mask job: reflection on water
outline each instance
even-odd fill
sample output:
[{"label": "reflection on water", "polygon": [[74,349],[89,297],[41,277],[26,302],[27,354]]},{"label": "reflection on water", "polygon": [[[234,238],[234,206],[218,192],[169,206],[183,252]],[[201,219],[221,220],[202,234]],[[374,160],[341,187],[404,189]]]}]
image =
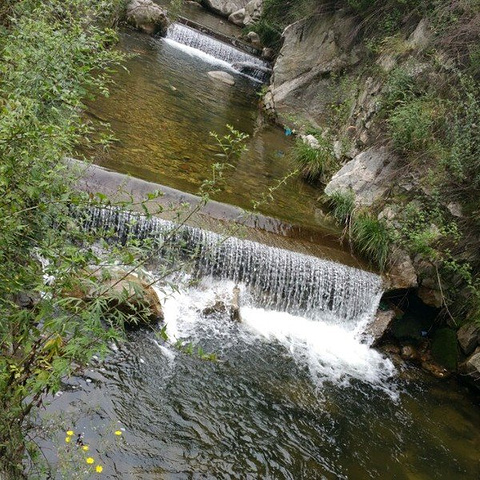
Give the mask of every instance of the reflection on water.
[{"label": "reflection on water", "polygon": [[[233,323],[224,315],[203,316],[203,307],[234,286],[223,283],[217,286],[209,284],[168,300],[165,309],[169,334],[218,353],[220,362],[208,362],[161,344],[151,332],[138,333],[100,368],[86,373],[93,381],[74,379],[69,383],[78,390],[65,391],[51,406],[73,413],[75,431],[83,431],[91,449],[89,453],[104,465],[103,478],[152,480],[169,479],[327,479],[468,480],[479,479],[480,415],[464,392],[451,389],[444,383],[419,376],[415,385],[406,385],[399,380],[390,362],[357,341],[354,348],[350,330],[337,328],[328,320],[310,323],[305,319],[280,314],[275,327],[275,312],[266,312],[250,307],[241,311],[246,323]],[[312,343],[312,328],[328,337]],[[126,429],[123,438],[118,440],[111,433],[120,427]],[[58,442],[63,442],[63,433],[59,432]]]},{"label": "reflection on water", "polygon": [[[100,98],[90,105],[91,114],[110,123],[118,140],[107,156],[99,159],[99,163],[115,170],[192,193],[197,193],[203,180],[211,178],[213,164],[220,161],[219,149],[210,133],[227,134],[226,124],[249,134],[248,152],[232,162],[234,167],[227,169],[222,192],[213,198],[252,210],[252,200],[260,200],[283,178],[294,169],[285,156],[292,142],[280,129],[262,124],[258,110],[258,84],[235,73],[236,84],[233,88],[209,77],[208,71],[228,68],[220,62],[205,59],[205,55],[196,56],[174,46],[171,41],[151,38],[133,33],[127,33],[122,36],[122,47],[137,55],[126,63],[128,71],[119,71],[115,78],[116,84],[111,90],[110,99]],[[316,205],[318,191],[295,176],[273,193],[273,201],[260,208],[263,213],[294,223],[313,226],[323,224],[323,215]]]}]

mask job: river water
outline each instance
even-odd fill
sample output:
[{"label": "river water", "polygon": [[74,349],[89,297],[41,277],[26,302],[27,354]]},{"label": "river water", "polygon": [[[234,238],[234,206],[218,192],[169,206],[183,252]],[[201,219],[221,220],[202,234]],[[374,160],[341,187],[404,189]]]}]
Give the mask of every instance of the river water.
[{"label": "river water", "polygon": [[[232,322],[227,312],[205,313],[217,300],[228,301],[236,284],[229,280],[204,277],[193,284],[175,279],[181,289],[169,291],[164,305],[167,332],[171,342],[164,343],[157,331],[136,331],[120,347],[112,345],[111,355],[102,363],[94,362],[84,374],[65,381],[62,391],[45,410],[46,420],[52,415],[53,441],[42,443],[46,457],[69,470],[72,478],[82,478],[87,454],[103,467],[102,477],[114,479],[345,479],[358,480],[374,478],[407,480],[480,479],[480,412],[473,397],[457,383],[432,379],[413,367],[400,366],[371,348],[360,332],[366,318],[322,312],[313,317],[259,305],[240,281],[242,323]],[[122,47],[137,54],[116,77],[111,97],[91,104],[91,115],[111,123],[118,140],[111,152],[97,160],[105,166],[192,193],[210,171],[217,150],[208,132],[225,133],[226,122],[250,134],[249,153],[237,160],[218,199],[249,209],[252,197],[260,196],[292,169],[286,154],[292,143],[282,131],[262,124],[257,109],[256,83],[237,75],[234,89],[214,82],[206,72],[226,65],[212,66],[213,60],[163,40],[126,32],[122,39]],[[325,221],[316,204],[317,191],[295,177],[274,193],[274,200],[262,211],[290,222],[321,228]],[[91,449],[84,455],[65,443],[62,427],[74,429]],[[215,352],[218,361],[201,360],[202,352]],[[371,310],[376,308],[378,300],[372,292]]]}]

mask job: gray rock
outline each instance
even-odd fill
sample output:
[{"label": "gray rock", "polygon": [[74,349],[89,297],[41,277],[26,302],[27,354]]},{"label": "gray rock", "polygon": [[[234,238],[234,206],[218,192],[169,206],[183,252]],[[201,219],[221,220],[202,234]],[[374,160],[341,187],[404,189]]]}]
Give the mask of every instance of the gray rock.
[{"label": "gray rock", "polygon": [[223,71],[211,71],[207,74],[212,78],[218,80],[232,87],[235,83],[234,77],[228,73]]},{"label": "gray rock", "polygon": [[473,323],[469,323],[464,325],[458,330],[457,334],[457,338],[461,348],[464,354],[468,356],[480,345],[480,325]]},{"label": "gray rock", "polygon": [[384,339],[390,328],[391,324],[395,318],[395,313],[392,309],[387,311],[378,311],[374,319],[367,327],[365,331],[365,335],[372,340],[372,346],[378,346]]},{"label": "gray rock", "polygon": [[336,192],[341,192],[350,190],[354,192],[355,196],[355,201],[357,205],[369,206],[381,198],[395,180],[399,163],[399,159],[390,151],[385,147],[373,147],[361,153],[342,167],[332,178],[325,188],[325,194],[330,195]]},{"label": "gray rock", "polygon": [[480,391],[480,348],[477,348],[474,354],[469,357],[459,368],[460,373],[464,374],[466,380],[474,387]]},{"label": "gray rock", "polygon": [[419,50],[424,50],[431,44],[432,34],[427,21],[425,18],[422,18],[418,24],[415,30],[411,35],[408,40],[408,44],[413,48]]},{"label": "gray rock", "polygon": [[244,24],[247,26],[252,24],[256,22],[260,19],[263,9],[263,0],[250,0],[247,4],[245,8],[245,15]]},{"label": "gray rock", "polygon": [[229,15],[228,20],[230,22],[240,26],[244,26],[245,12],[245,8],[242,8]]},{"label": "gray rock", "polygon": [[127,4],[126,15],[127,22],[136,28],[144,32],[152,35],[157,34],[164,36],[166,34],[169,23],[169,21],[164,10],[151,0],[132,0]]},{"label": "gray rock", "polygon": [[261,43],[260,38],[258,34],[252,31],[247,34],[247,39],[253,46],[257,48],[261,48]]},{"label": "gray rock", "polygon": [[352,46],[352,36],[348,33],[354,30],[354,19],[344,16],[340,11],[335,14],[327,14],[312,18],[302,20],[288,26],[283,33],[284,42],[275,64],[272,86],[273,105],[280,116],[292,113],[315,126],[320,126],[326,117],[325,112],[330,108],[333,98],[332,80],[330,75],[358,62],[357,48]]},{"label": "gray rock", "polygon": [[391,265],[388,271],[385,275],[385,286],[386,290],[406,289],[415,288],[418,284],[417,274],[410,256],[404,251],[400,249],[396,249],[390,254],[389,258]]},{"label": "gray rock", "polygon": [[441,308],[444,303],[443,300],[444,300],[441,291],[437,288],[429,288],[423,285],[421,285],[418,290],[417,295],[426,305],[431,306],[437,308]]},{"label": "gray rock", "polygon": [[238,11],[246,6],[249,0],[201,0],[201,5],[205,7],[208,10],[225,17],[229,17],[233,13]]}]

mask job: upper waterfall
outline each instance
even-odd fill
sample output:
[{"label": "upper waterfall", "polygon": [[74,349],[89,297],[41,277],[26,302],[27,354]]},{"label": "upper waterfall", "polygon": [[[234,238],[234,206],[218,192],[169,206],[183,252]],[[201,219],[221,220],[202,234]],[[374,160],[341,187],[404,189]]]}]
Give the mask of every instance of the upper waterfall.
[{"label": "upper waterfall", "polygon": [[130,236],[141,239],[156,238],[162,248],[173,248],[192,259],[196,275],[222,278],[244,283],[259,304],[266,307],[315,318],[319,315],[330,314],[340,321],[348,322],[372,317],[378,305],[382,290],[381,277],[375,274],[326,260],[233,237],[224,237],[215,233],[184,225],[179,226],[172,222],[154,217],[147,218],[142,215],[110,208],[92,208],[86,212],[85,225],[87,229],[113,231],[120,241],[124,241]]},{"label": "upper waterfall", "polygon": [[178,43],[201,51],[227,63],[234,69],[249,76],[261,81],[266,81],[270,71],[268,63],[259,58],[242,51],[226,43],[216,39],[197,30],[178,23],[174,23],[169,26],[166,37],[167,39]]}]

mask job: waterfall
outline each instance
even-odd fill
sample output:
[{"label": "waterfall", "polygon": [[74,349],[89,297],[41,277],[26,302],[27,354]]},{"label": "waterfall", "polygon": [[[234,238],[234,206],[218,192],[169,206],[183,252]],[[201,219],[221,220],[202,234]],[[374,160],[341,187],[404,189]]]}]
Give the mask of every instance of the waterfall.
[{"label": "waterfall", "polygon": [[177,23],[173,23],[168,29],[166,37],[167,39],[178,43],[201,51],[227,63],[234,69],[239,72],[263,82],[267,80],[270,73],[270,69],[268,63],[256,57],[190,27]]},{"label": "waterfall", "polygon": [[376,310],[382,290],[381,278],[375,274],[319,258],[233,237],[224,237],[216,233],[185,225],[179,226],[172,222],[154,217],[148,218],[139,214],[111,208],[91,208],[84,213],[84,225],[87,230],[110,232],[122,243],[129,237],[140,239],[152,238],[158,240],[160,255],[168,249],[175,249],[186,258],[191,258],[197,276],[211,276],[215,278],[228,279],[245,284],[257,302],[264,307],[314,318],[320,314],[330,314],[342,321],[349,322],[360,319],[370,319]]}]

